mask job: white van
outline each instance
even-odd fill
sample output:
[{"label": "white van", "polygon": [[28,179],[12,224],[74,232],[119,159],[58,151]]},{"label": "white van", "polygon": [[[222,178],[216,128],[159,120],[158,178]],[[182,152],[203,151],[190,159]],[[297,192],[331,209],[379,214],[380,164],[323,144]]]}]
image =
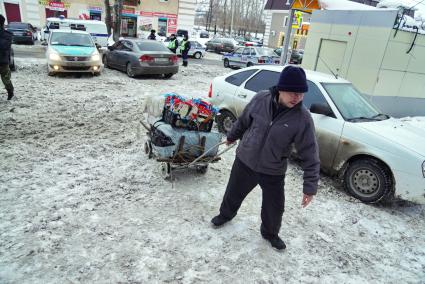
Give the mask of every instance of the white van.
[{"label": "white van", "polygon": [[101,21],[93,20],[68,19],[63,18],[47,18],[46,22],[46,26],[42,29],[41,34],[41,41],[47,40],[51,29],[71,29],[87,31],[92,37],[95,43],[96,43],[103,47],[107,47],[108,43],[108,37],[107,28],[105,23]]}]

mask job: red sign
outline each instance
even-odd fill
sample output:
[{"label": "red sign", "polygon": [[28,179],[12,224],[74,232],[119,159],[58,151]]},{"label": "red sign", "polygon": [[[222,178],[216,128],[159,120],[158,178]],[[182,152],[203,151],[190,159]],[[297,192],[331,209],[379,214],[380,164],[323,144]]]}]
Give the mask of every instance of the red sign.
[{"label": "red sign", "polygon": [[172,34],[172,33],[176,33],[177,29],[177,19],[175,18],[168,18],[167,29],[167,33]]},{"label": "red sign", "polygon": [[55,8],[59,8],[64,9],[65,5],[64,7],[64,3],[58,2],[49,2],[49,7]]},{"label": "red sign", "polygon": [[140,11],[140,16],[150,17],[154,17],[153,16],[154,13],[152,12],[148,12]]},{"label": "red sign", "polygon": [[128,9],[122,9],[122,12],[120,13],[125,14],[134,14],[135,11],[131,9],[132,10]]}]

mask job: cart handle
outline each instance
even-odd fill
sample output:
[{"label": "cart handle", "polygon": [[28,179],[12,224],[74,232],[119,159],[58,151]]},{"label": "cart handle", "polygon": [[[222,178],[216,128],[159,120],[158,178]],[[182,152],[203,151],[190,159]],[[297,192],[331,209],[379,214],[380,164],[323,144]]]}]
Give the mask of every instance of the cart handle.
[{"label": "cart handle", "polygon": [[[209,149],[205,152],[190,163],[186,166],[190,167],[191,166],[201,159],[208,153],[212,150],[221,145],[227,143],[227,141],[223,141],[215,145]],[[236,143],[232,143],[234,144],[229,145],[226,149],[218,153],[215,157],[217,157],[221,155],[229,150],[236,145]]]}]

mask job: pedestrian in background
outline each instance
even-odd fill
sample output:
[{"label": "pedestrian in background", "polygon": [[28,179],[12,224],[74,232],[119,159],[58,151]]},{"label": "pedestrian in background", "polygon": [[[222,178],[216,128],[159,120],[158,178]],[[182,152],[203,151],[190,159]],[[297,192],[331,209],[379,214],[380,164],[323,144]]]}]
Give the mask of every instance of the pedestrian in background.
[{"label": "pedestrian in background", "polygon": [[10,61],[10,57],[12,40],[13,34],[10,32],[5,30],[4,27],[5,19],[3,15],[0,15],[0,69],[1,79],[4,85],[8,95],[7,100],[11,100],[14,95],[14,89],[13,85],[11,81],[11,71],[9,67]]},{"label": "pedestrian in background", "polygon": [[181,43],[181,51],[183,62],[183,66],[186,67],[188,66],[188,53],[191,47],[191,45],[189,41],[188,40],[188,36],[189,35],[185,34]]},{"label": "pedestrian in background", "polygon": [[287,159],[291,151],[291,145],[294,144],[301,162],[301,166],[304,172],[303,195],[301,204],[304,208],[309,204],[316,193],[319,178],[320,164],[318,150],[313,121],[309,112],[302,104],[304,94],[308,89],[305,72],[301,67],[287,66],[281,73],[277,85],[269,90],[259,91],[246,107],[227,135],[227,145],[231,144],[240,138],[241,140],[236,151],[236,156],[220,209],[220,213],[211,220],[214,226],[219,227],[235,217],[245,197],[259,184],[262,190],[261,224],[260,231],[263,238],[269,241],[272,247],[281,250],[286,248],[286,244],[278,235],[281,225],[284,208],[284,180],[287,167]]},{"label": "pedestrian in background", "polygon": [[148,39],[152,40],[156,40],[156,34],[155,36],[156,31],[153,29],[152,29],[149,36],[148,35]]},{"label": "pedestrian in background", "polygon": [[177,49],[179,45],[178,46],[178,41],[175,34],[171,34],[170,36],[170,40],[168,46],[169,49],[174,53],[176,53]]}]

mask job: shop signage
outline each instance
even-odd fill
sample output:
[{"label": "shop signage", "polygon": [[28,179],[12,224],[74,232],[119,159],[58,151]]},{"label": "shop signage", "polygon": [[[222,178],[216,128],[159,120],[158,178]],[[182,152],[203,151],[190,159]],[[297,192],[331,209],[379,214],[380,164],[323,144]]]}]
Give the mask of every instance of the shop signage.
[{"label": "shop signage", "polygon": [[55,2],[47,0],[40,0],[37,2],[41,5],[42,5],[51,10],[64,11],[65,9],[69,9],[71,5],[70,3],[65,1],[63,2]]},{"label": "shop signage", "polygon": [[157,17],[166,18],[171,19],[169,18],[177,19],[177,15],[175,14],[166,13],[154,12],[148,12],[140,11],[140,16],[149,17]]},{"label": "shop signage", "polygon": [[175,18],[168,18],[167,23],[168,21],[167,26],[167,33],[172,34],[172,33],[176,33],[177,29],[177,19]]},{"label": "shop signage", "polygon": [[102,7],[93,6],[89,6],[89,8],[87,8],[91,11],[102,12]]}]

